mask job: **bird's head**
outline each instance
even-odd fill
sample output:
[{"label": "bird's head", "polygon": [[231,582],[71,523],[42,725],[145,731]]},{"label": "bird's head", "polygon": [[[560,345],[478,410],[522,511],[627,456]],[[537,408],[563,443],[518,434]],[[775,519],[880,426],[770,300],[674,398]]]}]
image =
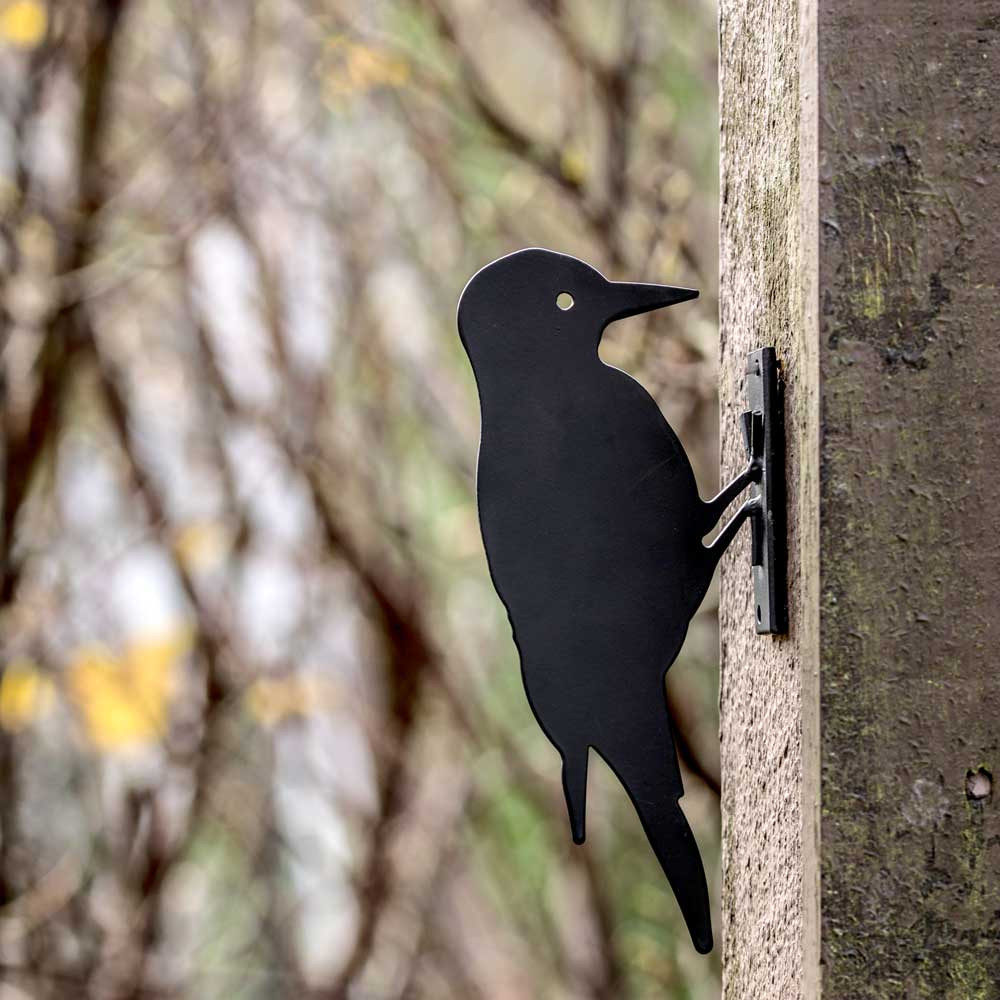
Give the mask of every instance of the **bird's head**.
[{"label": "bird's head", "polygon": [[487,364],[523,369],[561,367],[573,359],[594,357],[604,329],[610,322],[698,297],[698,290],[654,284],[609,281],[598,270],[571,256],[538,248],[522,250],[498,259],[477,272],[465,287],[458,306],[458,325],[462,341],[474,365],[481,361]]}]

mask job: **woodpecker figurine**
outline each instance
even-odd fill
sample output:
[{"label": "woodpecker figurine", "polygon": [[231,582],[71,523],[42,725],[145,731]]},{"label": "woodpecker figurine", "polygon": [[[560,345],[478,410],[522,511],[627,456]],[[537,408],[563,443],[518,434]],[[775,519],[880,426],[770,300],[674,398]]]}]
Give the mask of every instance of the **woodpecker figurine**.
[{"label": "woodpecker figurine", "polygon": [[690,619],[702,601],[719,557],[754,508],[749,500],[708,546],[703,541],[732,500],[758,478],[754,462],[713,500],[702,502],[687,455],[653,399],[635,379],[598,359],[598,346],[604,329],[613,321],[695,298],[696,290],[651,284],[612,282],[579,259],[543,249],[524,249],[482,268],[467,284],[458,307],[458,328],[478,385],[482,417],[477,486],[480,522],[492,580],[509,614],[528,698],[537,720],[563,759],[563,784],[574,842],[584,842],[588,751],[593,746],[622,782],[676,897],[698,952],[712,950],[710,906],[704,870],[694,837],[679,804],[683,789],[666,704],[664,680],[684,641]]}]

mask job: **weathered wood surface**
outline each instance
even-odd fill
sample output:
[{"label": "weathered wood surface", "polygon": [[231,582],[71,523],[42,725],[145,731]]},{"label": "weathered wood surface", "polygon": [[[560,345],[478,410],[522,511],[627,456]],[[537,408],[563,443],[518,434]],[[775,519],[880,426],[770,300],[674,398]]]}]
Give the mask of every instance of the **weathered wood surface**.
[{"label": "weathered wood surface", "polygon": [[725,997],[752,1000],[802,997],[807,966],[818,964],[806,954],[807,926],[815,921],[815,853],[807,848],[819,767],[804,762],[804,754],[816,751],[816,738],[803,742],[803,720],[817,701],[808,672],[817,661],[818,557],[817,335],[807,312],[816,265],[807,204],[815,216],[815,179],[802,148],[810,117],[801,110],[813,100],[798,52],[809,49],[808,34],[799,34],[799,12],[794,4],[723,0],[720,6],[722,121],[721,148],[721,419],[724,480],[746,460],[737,417],[745,405],[743,374],[747,352],[773,344],[784,367],[788,474],[790,629],[787,639],[755,635],[747,540],[732,547],[724,562],[721,582],[723,889],[722,926]]},{"label": "weathered wood surface", "polygon": [[1000,817],[987,772],[1000,776],[1000,599],[1000,548],[993,514],[1000,495],[1000,291],[1000,120],[995,107],[1000,69],[1000,12],[994,0],[819,0],[801,5],[725,0],[721,4],[723,157],[722,242],[723,432],[727,470],[739,466],[740,362],[748,349],[774,342],[788,367],[792,632],[783,642],[757,638],[751,626],[745,546],[727,562],[723,576],[724,961],[726,998],[816,997],[857,1000],[876,998],[986,1000],[1000,996]]}]

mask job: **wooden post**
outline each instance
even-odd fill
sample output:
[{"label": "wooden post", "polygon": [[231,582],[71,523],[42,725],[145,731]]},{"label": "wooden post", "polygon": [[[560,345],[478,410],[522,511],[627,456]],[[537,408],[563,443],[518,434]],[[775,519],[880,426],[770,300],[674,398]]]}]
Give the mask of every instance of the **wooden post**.
[{"label": "wooden post", "polygon": [[720,0],[722,121],[721,302],[723,453],[728,474],[744,462],[738,422],[745,354],[754,347],[775,345],[787,378],[790,634],[782,640],[754,634],[747,545],[736,546],[724,564],[722,581],[723,927],[725,1000],[987,999],[1000,997],[1000,796],[992,793],[992,777],[1000,778],[1000,398],[1000,12],[994,0]]}]

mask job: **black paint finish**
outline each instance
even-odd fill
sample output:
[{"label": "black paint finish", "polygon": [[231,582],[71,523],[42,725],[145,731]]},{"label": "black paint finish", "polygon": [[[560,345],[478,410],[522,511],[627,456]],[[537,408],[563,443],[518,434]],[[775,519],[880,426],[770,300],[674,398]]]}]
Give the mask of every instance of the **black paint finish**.
[{"label": "black paint finish", "polygon": [[742,414],[744,437],[749,457],[760,469],[760,475],[752,490],[752,500],[756,504],[751,516],[752,543],[751,560],[755,602],[756,630],[758,634],[785,634],[788,629],[786,574],[786,540],[784,478],[784,423],[782,383],[779,377],[779,366],[774,348],[768,347],[753,351],[748,355],[746,369],[746,392],[749,409]]},{"label": "black paint finish", "polygon": [[[493,582],[508,611],[529,700],[538,721],[563,758],[563,780],[574,841],[583,842],[588,751],[593,746],[621,780],[680,905],[696,948],[704,954],[713,947],[706,879],[697,846],[678,801],[683,789],[666,706],[664,676],[678,653],[719,558],[745,519],[760,507],[760,498],[747,502],[708,547],[702,542],[731,501],[761,475],[756,461],[714,500],[702,502],[687,455],[654,401],[636,380],[599,360],[598,347],[604,328],[612,321],[697,297],[693,289],[611,282],[579,259],[531,248],[501,258],[477,273],[465,288],[458,309],[458,328],[477,380],[483,417],[477,488],[481,526]],[[573,297],[570,309],[556,304],[561,292]]]}]

